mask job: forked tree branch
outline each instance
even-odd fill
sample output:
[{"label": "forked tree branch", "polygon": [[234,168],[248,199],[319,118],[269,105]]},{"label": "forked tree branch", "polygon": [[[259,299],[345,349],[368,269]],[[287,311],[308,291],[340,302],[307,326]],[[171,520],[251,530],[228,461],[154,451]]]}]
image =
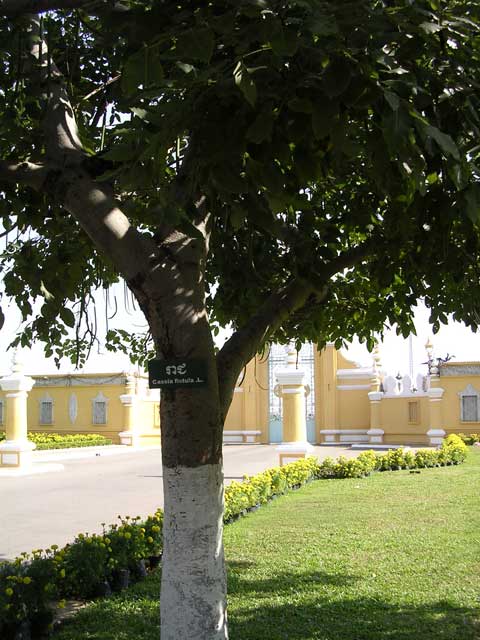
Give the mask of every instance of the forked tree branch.
[{"label": "forked tree branch", "polygon": [[242,369],[255,355],[261,346],[283,323],[289,316],[305,304],[312,294],[316,294],[316,303],[321,303],[328,295],[328,283],[331,277],[360,262],[368,255],[375,243],[374,238],[369,238],[361,244],[340,254],[324,265],[315,274],[310,281],[306,279],[294,279],[287,284],[279,291],[269,296],[259,310],[241,329],[237,330],[225,344],[217,356],[217,363],[221,406],[223,417],[225,417],[231,401],[236,381]]},{"label": "forked tree branch", "polygon": [[2,160],[0,160],[0,183],[21,184],[32,187],[36,190],[41,189],[47,177],[49,169],[43,164],[35,164],[27,161],[19,163],[14,163]]}]

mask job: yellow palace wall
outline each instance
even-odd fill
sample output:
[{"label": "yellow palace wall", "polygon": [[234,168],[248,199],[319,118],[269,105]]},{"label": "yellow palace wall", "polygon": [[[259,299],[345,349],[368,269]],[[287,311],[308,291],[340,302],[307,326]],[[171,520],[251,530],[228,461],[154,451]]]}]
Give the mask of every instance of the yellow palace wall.
[{"label": "yellow palace wall", "polygon": [[[442,401],[442,418],[448,433],[476,433],[480,432],[480,420],[472,421],[461,421],[461,398],[459,394],[466,390],[470,384],[480,395],[480,363],[476,362],[449,362],[442,366],[441,370],[440,385],[445,391],[445,400]],[[478,373],[472,373],[468,375],[464,373],[456,375],[456,372],[469,371],[478,369]]]},{"label": "yellow palace wall", "polygon": [[[384,397],[381,402],[381,427],[384,431],[383,442],[386,444],[414,444],[423,445],[428,444],[428,438],[426,434],[429,429],[429,402],[428,398],[423,396],[407,397]],[[409,402],[413,402],[417,403],[417,420],[409,422]]]},{"label": "yellow palace wall", "polygon": [[[130,376],[120,373],[108,373],[104,374],[89,374],[34,376],[35,384],[28,394],[27,405],[27,414],[28,430],[32,432],[45,432],[71,434],[97,433],[111,439],[116,444],[120,443],[120,433],[128,429],[127,408],[120,398],[128,394],[134,395],[133,420],[138,445],[159,444],[160,426],[158,393],[148,390],[146,378],[141,376]],[[106,403],[106,419],[104,424],[94,423],[94,405],[95,399]],[[0,401],[2,405],[0,428],[4,430],[8,419],[7,406],[5,392],[0,391]],[[51,422],[41,423],[41,402],[51,402]]]},{"label": "yellow palace wall", "polygon": [[259,442],[264,443],[268,442],[268,361],[261,356],[258,356],[248,363],[237,384],[230,408],[228,412],[224,428],[224,441],[232,443],[251,442]]},{"label": "yellow palace wall", "polygon": [[[448,363],[440,366],[440,377],[431,384],[444,390],[441,397],[437,402],[435,390],[423,389],[416,391],[401,388],[406,382],[393,381],[394,389],[380,391],[384,376],[372,368],[361,368],[330,345],[321,351],[316,350],[314,362],[315,390],[315,442],[320,443],[353,443],[422,445],[437,444],[433,430],[443,430],[445,434],[465,432],[480,432],[480,363]],[[263,443],[269,442],[268,425],[268,363],[259,358],[248,364],[244,378],[236,389],[225,427],[226,442],[244,442],[248,439],[241,433],[257,431],[248,441]],[[479,419],[475,421],[461,421],[461,399],[459,395],[470,384],[478,393]],[[440,423],[436,425],[432,406],[439,407]],[[470,371],[470,375],[458,375],[465,367]],[[371,428],[382,430],[381,434],[373,432]],[[427,387],[431,379],[426,376]]]},{"label": "yellow palace wall", "polygon": [[[426,379],[431,386],[412,393],[407,383],[385,378],[374,368],[361,368],[330,345],[321,351],[315,350],[314,358],[315,400],[315,443],[411,444],[416,445],[437,444],[439,433],[480,432],[480,363],[447,363],[440,366],[440,376]],[[130,429],[135,431],[137,445],[160,444],[159,392],[148,390],[146,377],[121,373],[35,376],[35,384],[27,398],[28,430],[35,432],[96,433],[104,435],[116,443],[123,442],[120,435]],[[238,382],[225,424],[224,441],[232,443],[269,443],[269,372],[267,359],[258,356],[248,364]],[[462,420],[462,394],[477,397],[478,413],[475,420]],[[95,399],[106,402],[106,424],[95,424],[93,406]],[[40,424],[41,401],[52,401],[52,424]],[[0,429],[4,429],[8,418],[4,391],[0,391]]]}]

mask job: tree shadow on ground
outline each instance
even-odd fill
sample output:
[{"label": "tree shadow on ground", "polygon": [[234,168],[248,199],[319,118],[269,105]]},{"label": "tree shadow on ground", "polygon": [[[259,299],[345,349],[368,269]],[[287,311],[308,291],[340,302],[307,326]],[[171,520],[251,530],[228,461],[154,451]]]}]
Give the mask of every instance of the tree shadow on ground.
[{"label": "tree shadow on ground", "polygon": [[[355,597],[355,594],[335,593],[335,587],[354,586],[357,577],[345,575],[331,575],[320,572],[296,574],[280,573],[271,579],[253,580],[242,575],[242,567],[229,563],[229,595],[234,605],[229,611],[230,640],[448,640],[480,640],[480,610],[456,605],[448,601],[439,601],[426,604],[398,604],[384,601],[374,595],[370,597]],[[242,597],[246,597],[244,609],[241,604]]]},{"label": "tree shadow on ground", "polygon": [[[439,601],[426,605],[400,605],[373,597],[357,597],[334,592],[337,586],[355,588],[356,576],[328,574],[316,571],[310,573],[294,574],[280,573],[272,579],[252,580],[242,574],[255,564],[246,561],[229,563],[229,590],[232,605],[229,610],[230,640],[478,640],[480,636],[478,613],[472,608],[455,606],[452,602]],[[75,619],[67,623],[53,636],[54,640],[145,640],[158,640],[160,632],[159,621],[160,570],[132,589],[115,598],[99,601],[78,614]]]},{"label": "tree shadow on ground", "polygon": [[250,580],[242,574],[242,570],[247,569],[255,563],[244,561],[227,561],[228,581],[228,589],[230,594],[252,592],[266,594],[275,594],[283,596],[285,592],[290,593],[293,588],[296,592],[308,590],[309,585],[318,584],[340,587],[350,586],[354,582],[359,579],[355,576],[341,574],[329,574],[325,572],[317,571],[297,573],[278,573],[274,576],[261,580]]}]

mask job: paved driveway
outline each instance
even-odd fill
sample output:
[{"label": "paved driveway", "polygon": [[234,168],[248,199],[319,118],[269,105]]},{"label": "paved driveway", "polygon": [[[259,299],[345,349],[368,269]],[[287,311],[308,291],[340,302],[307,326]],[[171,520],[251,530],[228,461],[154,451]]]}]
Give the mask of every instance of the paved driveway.
[{"label": "paved driveway", "polygon": [[[163,505],[162,470],[159,448],[128,452],[123,449],[120,455],[108,455],[106,450],[98,455],[84,451],[76,455],[83,455],[81,459],[69,458],[65,452],[37,453],[37,460],[62,462],[65,471],[18,477],[0,477],[0,559],[10,559],[23,551],[47,547],[53,544],[63,545],[71,541],[78,532],[101,532],[101,523],[114,523],[118,515],[147,516]],[[273,445],[226,445],[224,451],[225,481],[242,478],[244,474],[252,475],[264,469],[278,464],[278,456]],[[351,457],[359,453],[341,447],[315,447],[314,454],[321,458],[343,454]]]}]

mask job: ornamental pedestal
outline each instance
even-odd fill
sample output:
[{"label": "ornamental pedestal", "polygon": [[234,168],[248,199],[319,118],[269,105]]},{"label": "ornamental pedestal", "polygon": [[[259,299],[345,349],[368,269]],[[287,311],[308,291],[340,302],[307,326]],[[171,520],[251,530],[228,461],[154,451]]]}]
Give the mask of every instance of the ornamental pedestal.
[{"label": "ornamental pedestal", "polygon": [[36,445],[28,441],[27,436],[28,431],[27,424],[27,396],[34,384],[34,380],[23,374],[23,367],[15,353],[12,365],[12,370],[9,376],[0,379],[0,386],[6,394],[6,439],[0,445],[0,467],[20,468],[29,467],[32,461],[32,453]]},{"label": "ornamental pedestal", "polygon": [[310,390],[304,385],[305,372],[296,368],[296,351],[291,347],[288,353],[286,367],[276,372],[277,384],[275,388],[275,393],[282,398],[283,408],[283,442],[275,449],[279,454],[280,466],[293,461],[306,457],[312,453],[313,447],[307,442],[306,415],[305,398]]}]

